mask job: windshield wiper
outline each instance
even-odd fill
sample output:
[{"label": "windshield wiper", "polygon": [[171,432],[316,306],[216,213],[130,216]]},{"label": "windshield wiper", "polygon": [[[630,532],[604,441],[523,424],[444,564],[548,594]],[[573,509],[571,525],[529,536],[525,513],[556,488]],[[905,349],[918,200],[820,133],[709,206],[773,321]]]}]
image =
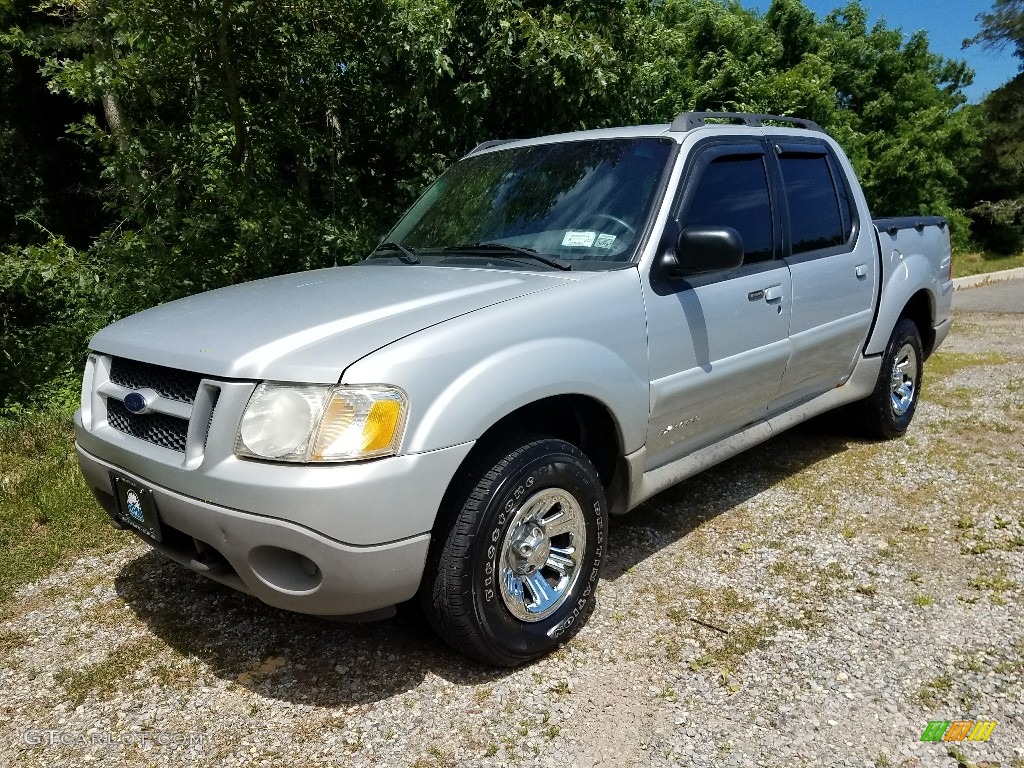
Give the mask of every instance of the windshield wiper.
[{"label": "windshield wiper", "polygon": [[421,262],[413,249],[396,242],[389,241],[379,244],[368,257],[371,258],[382,251],[396,251],[400,253],[396,257],[407,264],[420,264]]},{"label": "windshield wiper", "polygon": [[572,264],[564,260],[539,253],[533,249],[494,242],[477,242],[479,243],[463,244],[445,247],[444,251],[450,253],[470,253],[482,251],[503,251],[509,254],[514,254],[535,260],[544,264],[563,271],[569,271],[573,269]]}]

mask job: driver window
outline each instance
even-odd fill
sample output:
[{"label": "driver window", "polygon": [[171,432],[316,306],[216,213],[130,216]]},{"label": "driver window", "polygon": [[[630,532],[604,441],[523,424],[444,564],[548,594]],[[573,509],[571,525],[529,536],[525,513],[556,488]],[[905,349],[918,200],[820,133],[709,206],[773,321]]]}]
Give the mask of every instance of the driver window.
[{"label": "driver window", "polygon": [[740,233],[744,247],[744,263],[771,260],[774,254],[773,225],[767,173],[763,156],[734,155],[715,158],[702,171],[688,207],[680,221],[681,228],[696,226],[731,227]]}]

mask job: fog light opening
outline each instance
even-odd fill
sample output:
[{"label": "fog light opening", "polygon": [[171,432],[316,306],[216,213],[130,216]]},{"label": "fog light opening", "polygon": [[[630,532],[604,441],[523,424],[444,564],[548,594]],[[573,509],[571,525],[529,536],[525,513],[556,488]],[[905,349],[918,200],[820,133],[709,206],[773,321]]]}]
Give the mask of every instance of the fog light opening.
[{"label": "fog light opening", "polygon": [[268,586],[280,592],[296,595],[308,594],[318,589],[322,582],[322,572],[314,561],[300,553],[274,546],[257,546],[249,552],[249,563],[254,574]]},{"label": "fog light opening", "polygon": [[318,566],[311,560],[303,555],[299,555],[300,564],[307,575],[312,578],[319,580],[320,578],[320,572]]}]

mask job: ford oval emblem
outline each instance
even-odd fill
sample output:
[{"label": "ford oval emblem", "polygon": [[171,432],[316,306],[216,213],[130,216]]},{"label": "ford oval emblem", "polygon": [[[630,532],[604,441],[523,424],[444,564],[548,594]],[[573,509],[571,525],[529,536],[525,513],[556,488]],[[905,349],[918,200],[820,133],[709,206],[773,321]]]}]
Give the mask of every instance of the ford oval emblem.
[{"label": "ford oval emblem", "polygon": [[146,411],[149,404],[145,396],[139,392],[131,392],[124,397],[123,404],[127,410],[134,414],[140,414]]}]

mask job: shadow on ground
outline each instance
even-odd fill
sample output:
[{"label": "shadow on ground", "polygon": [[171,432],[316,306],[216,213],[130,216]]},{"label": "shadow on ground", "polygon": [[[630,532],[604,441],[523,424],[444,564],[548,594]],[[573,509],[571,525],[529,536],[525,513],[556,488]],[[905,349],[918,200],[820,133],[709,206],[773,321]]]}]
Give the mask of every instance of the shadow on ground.
[{"label": "shadow on ground", "polygon": [[[261,695],[300,704],[335,707],[368,704],[414,689],[431,673],[459,685],[494,682],[509,674],[509,670],[489,669],[459,656],[436,638],[418,611],[405,605],[396,618],[369,624],[348,624],[279,610],[208,580],[150,551],[126,565],[114,579],[118,594],[155,635],[184,657],[194,657],[220,678],[234,682]],[[814,420],[659,494],[625,517],[613,519],[610,530],[611,552],[602,576],[613,581],[631,567],[783,479],[847,449],[851,442],[829,415]]]},{"label": "shadow on ground", "polygon": [[395,618],[380,622],[353,624],[279,610],[200,576],[152,551],[128,563],[115,577],[115,591],[156,636],[182,656],[194,658],[220,678],[234,682],[264,696],[298,704],[335,707],[373,703],[416,688],[431,671],[459,685],[487,683],[504,677],[510,670],[488,669],[456,654],[435,637],[419,612],[406,605]]},{"label": "shadow on ground", "polygon": [[706,522],[743,504],[753,497],[796,473],[804,471],[821,461],[842,453],[859,440],[850,437],[849,423],[841,410],[819,416],[676,485],[660,493],[624,516],[612,518],[609,533],[610,553],[602,573],[604,579],[615,580],[635,565],[694,531]]}]

